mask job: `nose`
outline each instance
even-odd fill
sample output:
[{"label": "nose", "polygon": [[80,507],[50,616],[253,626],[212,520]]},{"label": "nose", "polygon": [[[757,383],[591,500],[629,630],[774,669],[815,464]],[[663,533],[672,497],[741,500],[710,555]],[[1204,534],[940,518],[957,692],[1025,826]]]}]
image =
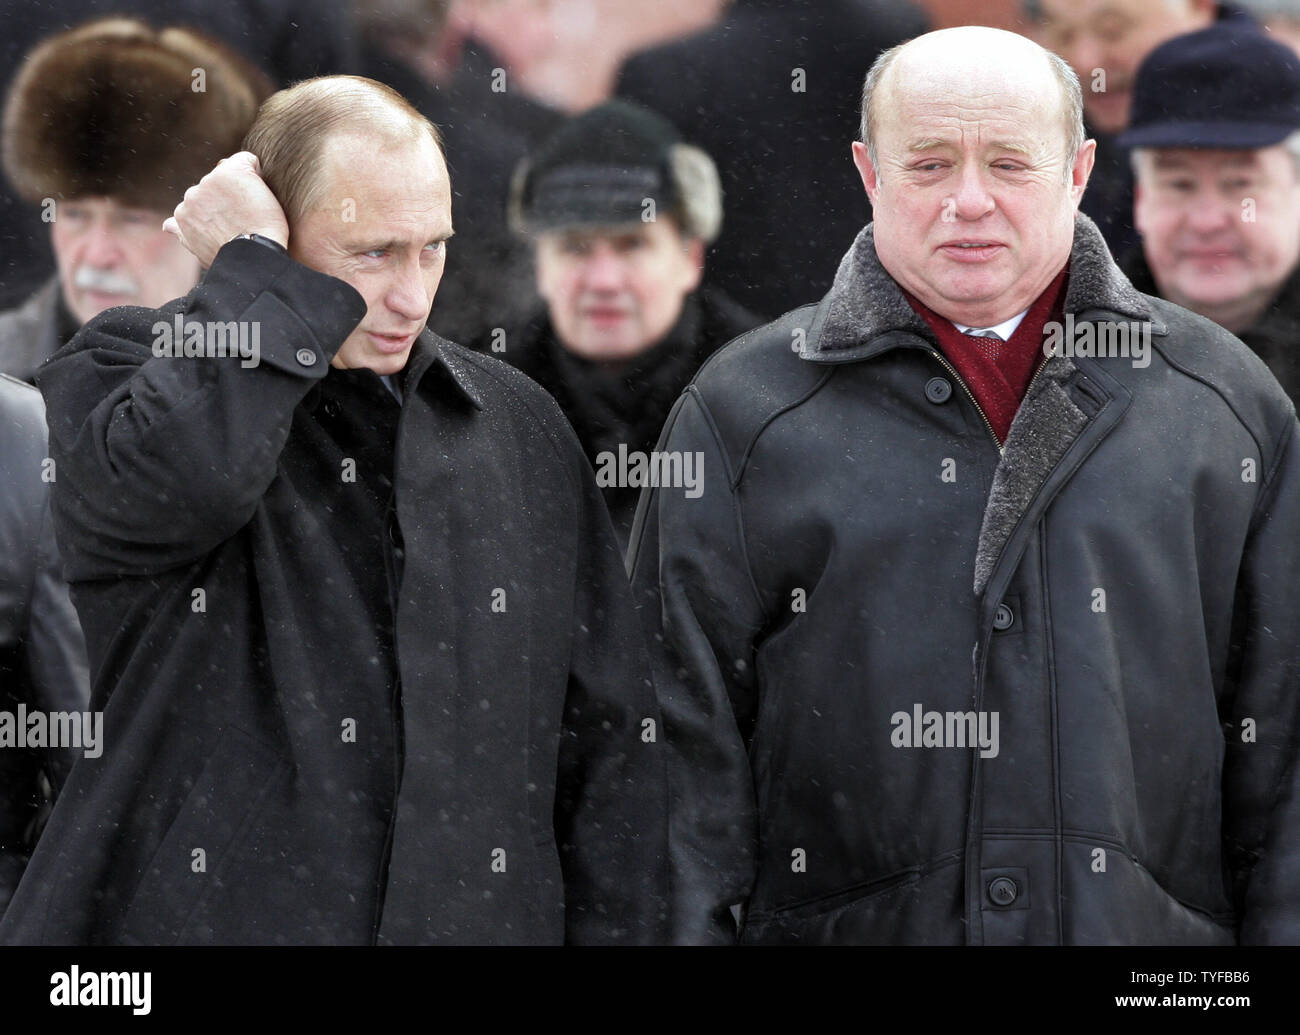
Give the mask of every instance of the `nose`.
[{"label": "nose", "polygon": [[1105,86],[1104,80],[1098,83],[1094,78],[1098,69],[1102,69],[1104,75],[1108,76],[1110,72],[1107,49],[1099,44],[1089,33],[1083,33],[1079,39],[1073,43],[1064,55],[1075,71],[1080,80],[1085,91],[1093,90],[1094,84],[1099,88]]},{"label": "nose", "polygon": [[984,171],[978,161],[963,161],[959,170],[959,181],[955,192],[950,199],[954,207],[956,217],[964,221],[976,221],[991,213],[995,207],[995,202],[984,181]]},{"label": "nose", "polygon": [[407,321],[422,321],[427,318],[432,299],[425,282],[425,271],[420,269],[419,259],[399,267],[394,273],[385,296],[385,302],[392,311]]},{"label": "nose", "polygon": [[93,220],[82,239],[81,262],[98,269],[111,269],[117,267],[123,260],[123,254],[120,242],[109,221],[101,217]]},{"label": "nose", "polygon": [[1214,190],[1203,190],[1196,191],[1187,207],[1187,226],[1198,233],[1208,234],[1224,230],[1231,226],[1234,218],[1239,217],[1240,212],[1231,200],[1223,198]]},{"label": "nose", "polygon": [[623,261],[608,242],[601,241],[595,245],[584,266],[583,273],[584,285],[590,290],[610,292],[617,291],[622,287],[625,273]]}]

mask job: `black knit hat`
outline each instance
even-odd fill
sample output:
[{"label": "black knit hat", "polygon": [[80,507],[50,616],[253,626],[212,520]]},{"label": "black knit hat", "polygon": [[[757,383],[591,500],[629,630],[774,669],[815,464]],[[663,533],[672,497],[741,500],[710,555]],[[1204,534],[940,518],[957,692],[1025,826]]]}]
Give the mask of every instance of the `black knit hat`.
[{"label": "black knit hat", "polygon": [[644,107],[614,99],[566,122],[517,168],[512,200],[513,217],[519,229],[532,233],[580,225],[614,225],[644,220],[652,202],[654,213],[678,213],[684,201],[672,165],[674,148],[681,145],[681,137],[669,121]]},{"label": "black knit hat", "polygon": [[1152,51],[1139,68],[1135,81],[1130,128],[1118,138],[1124,147],[1252,149],[1275,145],[1300,127],[1300,58],[1290,48],[1270,38],[1257,28],[1215,24],[1209,28],[1173,38]]}]

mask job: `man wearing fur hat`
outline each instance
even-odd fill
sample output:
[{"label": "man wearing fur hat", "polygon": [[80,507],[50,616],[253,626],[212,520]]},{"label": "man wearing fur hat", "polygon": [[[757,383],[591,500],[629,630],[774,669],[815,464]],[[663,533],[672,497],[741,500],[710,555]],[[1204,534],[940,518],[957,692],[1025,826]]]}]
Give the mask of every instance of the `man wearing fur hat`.
[{"label": "man wearing fur hat", "polygon": [[574,427],[596,472],[622,543],[627,541],[642,481],[619,457],[649,455],[674,401],[709,354],[760,321],[717,289],[701,286],[705,247],[716,237],[721,223],[721,191],[712,161],[705,153],[682,142],[671,124],[657,114],[629,102],[612,101],[569,121],[516,169],[509,209],[514,229],[533,242],[538,292],[546,304],[519,328],[489,335],[482,346],[521,369],[553,394]]},{"label": "man wearing fur hat", "polygon": [[660,449],[703,454],[705,489],[696,500],[668,487],[649,491],[632,532],[630,564],[645,619],[670,650],[661,697],[675,775],[671,858],[679,939],[778,943],[1095,944],[1300,942],[1300,430],[1293,405],[1259,358],[1219,325],[1133,288],[1116,266],[1095,224],[1077,211],[1092,165],[1078,80],[1063,60],[1011,32],[966,26],[928,34],[882,54],[865,79],[861,134],[851,153],[874,209],[824,298],[738,339],[707,362],[672,414]]},{"label": "man wearing fur hat", "polygon": [[199,262],[161,225],[188,187],[223,157],[236,151],[270,85],[263,75],[219,43],[184,27],[156,30],[134,19],[107,17],[54,36],[31,52],[16,76],[6,102],[0,148],[5,173],[22,198],[38,206],[49,227],[58,273],[23,305],[0,316],[0,371],[31,382],[36,369],[87,321],[108,308],[121,305],[158,306],[189,291],[199,278]]}]

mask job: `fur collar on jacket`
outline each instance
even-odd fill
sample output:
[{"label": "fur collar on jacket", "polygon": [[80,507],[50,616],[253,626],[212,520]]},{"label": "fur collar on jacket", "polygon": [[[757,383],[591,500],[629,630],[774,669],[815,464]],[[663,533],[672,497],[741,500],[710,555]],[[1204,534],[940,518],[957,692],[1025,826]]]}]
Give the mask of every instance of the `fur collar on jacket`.
[{"label": "fur collar on jacket", "polygon": [[[1070,450],[1099,415],[1084,413],[1067,387],[1079,371],[1074,360],[1062,354],[1048,356],[1035,377],[1013,421],[994,474],[980,532],[974,570],[974,592],[982,595],[1000,566],[1017,563],[1027,540],[1015,534],[1026,520],[1034,523],[1063,483],[1051,475],[1082,461],[1084,450]],[[934,343],[933,332],[910,306],[898,285],[881,265],[875,251],[872,224],[863,229],[840,264],[833,286],[819,306],[800,356],[807,361],[836,363],[868,359],[901,343],[896,331]],[[1164,327],[1154,318],[1147,300],[1119,270],[1094,222],[1080,213],[1076,218],[1065,311],[1086,319],[1118,318],[1151,322],[1153,333],[1164,334]]]}]

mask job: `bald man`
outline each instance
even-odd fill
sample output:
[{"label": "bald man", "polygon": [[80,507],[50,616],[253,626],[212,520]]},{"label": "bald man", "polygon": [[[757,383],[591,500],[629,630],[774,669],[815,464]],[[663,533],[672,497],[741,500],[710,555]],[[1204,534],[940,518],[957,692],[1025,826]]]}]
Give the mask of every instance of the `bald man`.
[{"label": "bald man", "polygon": [[1224,943],[1300,940],[1300,816],[1294,760],[1300,725],[1300,576],[1294,531],[1300,522],[1300,431],[1292,405],[1262,363],[1233,336],[1201,317],[1136,291],[1116,267],[1095,225],[1077,211],[1094,155],[1082,129],[1080,85],[1066,63],[1016,34],[969,26],[930,34],[882,54],[865,80],[862,137],[851,153],[876,215],[847,253],[827,296],[735,341],[706,365],[674,409],[659,448],[670,456],[694,454],[706,477],[697,499],[665,486],[643,495],[629,557],[642,616],[668,647],[662,705],[673,762],[672,866],[678,940],[765,943]]}]

